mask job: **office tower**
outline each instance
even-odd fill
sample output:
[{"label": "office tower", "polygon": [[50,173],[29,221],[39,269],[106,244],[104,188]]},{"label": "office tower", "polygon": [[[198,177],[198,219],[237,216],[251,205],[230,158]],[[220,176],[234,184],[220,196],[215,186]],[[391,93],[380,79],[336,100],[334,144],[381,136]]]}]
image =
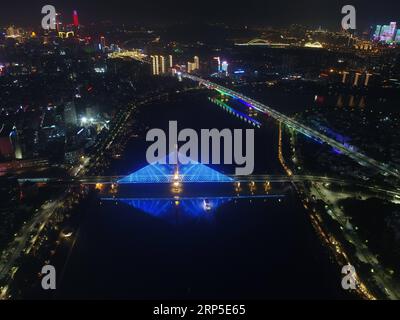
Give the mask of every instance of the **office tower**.
[{"label": "office tower", "polygon": [[22,144],[21,142],[20,135],[16,127],[14,127],[9,136],[13,148],[14,154],[14,158],[18,160],[24,159],[23,158]]},{"label": "office tower", "polygon": [[196,57],[195,55],[194,60],[195,69],[198,70],[200,67],[199,57],[197,55]]},{"label": "office tower", "polygon": [[57,13],[56,12],[55,21],[56,31],[59,32],[59,31],[63,31],[64,29],[62,25],[61,18],[61,14]]},{"label": "office tower", "polygon": [[158,75],[160,74],[159,70],[160,72],[159,61],[159,56],[157,55],[155,56],[156,68],[156,74]]},{"label": "office tower", "polygon": [[189,61],[188,63],[187,61],[187,72],[190,73],[195,70],[195,64]]},{"label": "office tower", "polygon": [[222,64],[222,66],[221,69],[223,73],[224,71],[226,75],[228,75],[228,71],[229,63],[228,65],[227,61],[223,61]]},{"label": "office tower", "polygon": [[154,55],[151,56],[152,71],[152,75],[157,75],[159,74],[158,61],[158,56]]},{"label": "office tower", "polygon": [[169,55],[169,68],[173,68],[173,56],[171,55]]},{"label": "office tower", "polygon": [[213,59],[217,61],[218,63],[218,72],[221,72],[221,62],[220,57],[214,57]]},{"label": "office tower", "polygon": [[77,117],[75,104],[72,100],[72,102],[67,102],[64,108],[64,121],[66,125],[76,125],[77,123]]},{"label": "office tower", "polygon": [[382,25],[377,25],[373,36],[373,40],[378,41],[380,41],[380,38],[382,30]]},{"label": "office tower", "polygon": [[[396,35],[396,30],[397,24],[396,22],[392,22],[388,25],[383,25],[381,28],[378,39],[376,40],[383,42],[392,42],[394,39]],[[374,38],[378,31],[378,26],[374,36]]]},{"label": "office tower", "polygon": [[74,27],[78,27],[79,25],[79,21],[78,14],[76,10],[74,10],[73,13],[73,23]]},{"label": "office tower", "polygon": [[394,39],[397,27],[397,23],[395,22],[391,22],[390,25],[390,33],[392,40]]},{"label": "office tower", "polygon": [[163,56],[159,56],[159,66],[160,64],[159,68],[160,66],[159,72],[160,70],[160,74],[164,74],[166,69],[165,66],[165,57]]}]

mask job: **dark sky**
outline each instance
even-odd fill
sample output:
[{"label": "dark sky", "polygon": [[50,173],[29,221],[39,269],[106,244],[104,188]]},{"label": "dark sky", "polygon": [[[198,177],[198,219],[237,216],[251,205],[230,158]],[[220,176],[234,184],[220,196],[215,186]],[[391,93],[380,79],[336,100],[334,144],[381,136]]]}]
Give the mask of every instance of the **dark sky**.
[{"label": "dark sky", "polygon": [[283,26],[294,23],[299,23],[314,26],[320,26],[338,29],[342,18],[341,11],[342,5],[351,4],[357,8],[357,21],[360,28],[364,28],[370,24],[383,23],[391,21],[400,21],[400,0],[273,0],[174,0],[69,0],[8,0],[1,3],[0,18],[0,25],[6,25],[12,23],[20,25],[40,25],[41,17],[41,7],[46,4],[52,4],[65,16],[65,20],[69,19],[73,8],[78,10],[82,24],[104,20],[131,24],[147,22],[201,21],[218,21],[230,23],[257,24],[276,26]]}]

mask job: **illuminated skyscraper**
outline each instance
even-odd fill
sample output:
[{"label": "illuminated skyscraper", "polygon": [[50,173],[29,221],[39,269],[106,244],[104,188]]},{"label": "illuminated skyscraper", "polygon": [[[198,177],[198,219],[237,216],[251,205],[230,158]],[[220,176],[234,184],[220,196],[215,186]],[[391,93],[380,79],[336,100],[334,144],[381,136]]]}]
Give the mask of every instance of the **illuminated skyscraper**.
[{"label": "illuminated skyscraper", "polygon": [[196,57],[195,55],[194,60],[195,69],[198,70],[200,67],[199,57],[197,55]]},{"label": "illuminated skyscraper", "polygon": [[380,37],[382,30],[382,25],[377,25],[373,36],[373,40],[378,41],[380,41]]},{"label": "illuminated skyscraper", "polygon": [[398,29],[395,37],[395,42],[398,44],[400,44],[400,29]]},{"label": "illuminated skyscraper", "polygon": [[173,56],[171,55],[169,55],[169,68],[173,68]]},{"label": "illuminated skyscraper", "polygon": [[152,71],[152,75],[158,75],[159,73],[159,71],[158,56],[154,55],[151,56]]},{"label": "illuminated skyscraper", "polygon": [[9,136],[14,152],[14,157],[19,160],[23,159],[23,155],[22,146],[21,142],[20,135],[15,125]]},{"label": "illuminated skyscraper", "polygon": [[226,75],[228,75],[228,71],[229,63],[228,65],[227,61],[223,61],[222,63],[222,67],[221,68],[223,73],[224,71]]},{"label": "illuminated skyscraper", "polygon": [[159,61],[160,67],[159,65],[160,69],[159,70],[161,74],[164,74],[166,69],[165,66],[165,57],[163,56],[159,56]]},{"label": "illuminated skyscraper", "polygon": [[76,27],[80,26],[79,25],[79,21],[78,14],[76,10],[74,10],[73,13],[73,25]]},{"label": "illuminated skyscraper", "polygon": [[391,22],[390,25],[381,25],[383,26],[378,25],[375,31],[373,38],[375,41],[379,41],[383,42],[390,43],[395,40],[396,34],[397,23],[395,22]]},{"label": "illuminated skyscraper", "polygon": [[195,70],[195,64],[189,61],[188,63],[187,61],[187,72],[190,73]]},{"label": "illuminated skyscraper", "polygon": [[217,61],[218,63],[218,72],[221,72],[221,62],[220,57],[214,57],[213,59]]}]

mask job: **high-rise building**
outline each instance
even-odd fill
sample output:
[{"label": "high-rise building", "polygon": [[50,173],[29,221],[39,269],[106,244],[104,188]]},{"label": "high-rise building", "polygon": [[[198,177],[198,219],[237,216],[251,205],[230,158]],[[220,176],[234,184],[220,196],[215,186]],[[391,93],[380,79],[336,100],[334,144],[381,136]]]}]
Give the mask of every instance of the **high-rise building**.
[{"label": "high-rise building", "polygon": [[77,123],[77,117],[75,104],[73,101],[67,103],[64,108],[64,121],[66,125],[76,125]]},{"label": "high-rise building", "polygon": [[229,63],[228,65],[227,61],[223,61],[222,64],[222,66],[221,69],[223,73],[224,71],[226,75],[228,75],[228,71]]},{"label": "high-rise building", "polygon": [[380,41],[380,37],[382,28],[382,25],[377,25],[373,36],[373,40],[376,41]]},{"label": "high-rise building", "polygon": [[77,10],[74,10],[73,13],[73,23],[74,27],[78,27],[79,25],[79,21],[78,14]]},{"label": "high-rise building", "polygon": [[199,57],[197,55],[196,57],[195,55],[194,60],[195,69],[198,70],[200,67]]},{"label": "high-rise building", "polygon": [[218,64],[217,71],[220,72],[221,72],[221,62],[220,57],[214,57],[213,60],[216,60]]},{"label": "high-rise building", "polygon": [[395,37],[395,42],[398,44],[400,44],[400,29],[398,29]]},{"label": "high-rise building", "polygon": [[392,22],[388,25],[377,25],[376,29],[373,36],[373,40],[383,42],[390,43],[394,41],[395,41],[396,36],[397,24],[396,22]]},{"label": "high-rise building", "polygon": [[159,57],[157,54],[155,57],[156,70],[156,74],[159,75],[160,73],[159,61]]},{"label": "high-rise building", "polygon": [[187,61],[187,72],[190,73],[195,70],[195,65],[194,63],[189,61],[188,63]]},{"label": "high-rise building", "polygon": [[159,65],[160,69],[159,70],[160,74],[164,74],[166,70],[165,63],[165,57],[163,56],[159,56]]},{"label": "high-rise building", "polygon": [[173,68],[173,56],[171,55],[169,55],[169,68]]},{"label": "high-rise building", "polygon": [[151,58],[152,71],[152,75],[157,75],[159,74],[158,61],[158,56],[156,55],[152,55]]},{"label": "high-rise building", "polygon": [[23,159],[23,149],[20,137],[20,135],[16,127],[14,127],[9,136],[14,152],[14,155],[15,159],[19,160]]}]

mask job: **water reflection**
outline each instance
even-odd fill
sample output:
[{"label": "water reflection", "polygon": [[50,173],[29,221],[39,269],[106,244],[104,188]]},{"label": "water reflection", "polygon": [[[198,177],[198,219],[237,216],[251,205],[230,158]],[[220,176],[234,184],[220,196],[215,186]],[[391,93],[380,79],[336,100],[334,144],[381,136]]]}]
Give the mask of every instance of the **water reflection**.
[{"label": "water reflection", "polygon": [[176,213],[179,213],[181,218],[212,219],[215,213],[219,207],[226,203],[239,200],[266,199],[276,199],[280,202],[285,195],[247,195],[245,196],[237,196],[207,197],[181,197],[159,198],[102,198],[101,201],[109,201],[126,204],[130,206],[154,217],[161,218],[165,220],[174,221],[176,220]]}]

